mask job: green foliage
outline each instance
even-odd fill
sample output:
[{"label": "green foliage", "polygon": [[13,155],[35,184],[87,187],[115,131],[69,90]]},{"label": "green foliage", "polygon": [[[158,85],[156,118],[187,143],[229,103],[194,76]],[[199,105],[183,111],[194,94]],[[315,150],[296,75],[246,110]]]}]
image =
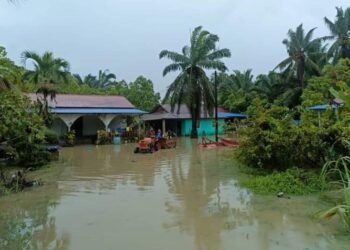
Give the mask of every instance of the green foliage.
[{"label": "green foliage", "polygon": [[[340,187],[343,192],[343,199],[342,204],[337,204],[333,207],[329,209],[322,211],[318,212],[318,218],[330,218],[338,215],[343,223],[347,228],[350,233],[350,169],[349,171],[350,165],[350,156],[344,156],[335,161],[331,161],[326,163],[322,170],[321,177],[323,180],[327,180],[337,184],[336,186]],[[350,141],[346,142],[350,145]]]},{"label": "green foliage", "polygon": [[65,141],[67,146],[74,146],[76,141],[75,142],[76,138],[75,132],[76,131],[72,130],[70,131],[66,134]]},{"label": "green foliage", "polygon": [[[32,166],[42,165],[49,161],[49,156],[42,144],[44,143],[45,135],[45,126],[40,116],[34,112],[27,112],[32,109],[32,107],[28,99],[13,90],[9,90],[0,93],[0,99],[2,100],[0,104],[0,142],[7,145],[7,146],[15,151],[16,159],[19,165]],[[6,157],[6,152],[5,155],[0,155],[1,158]]]},{"label": "green foliage", "polygon": [[240,146],[235,152],[236,157],[248,166],[266,169],[284,169],[296,166],[306,168],[321,168],[327,160],[342,155],[346,153],[347,148],[343,141],[350,136],[349,121],[345,119],[337,121],[336,116],[332,110],[327,111],[329,115],[324,117],[319,126],[318,116],[313,116],[311,111],[305,111],[301,110],[302,114],[301,123],[298,127],[293,121],[294,112],[285,107],[273,106],[270,108],[265,108],[259,99],[256,99],[248,110],[249,117],[245,128],[239,129],[238,133],[241,139]]},{"label": "green foliage", "polygon": [[46,52],[41,56],[35,52],[31,51],[24,51],[22,54],[22,59],[25,64],[28,60],[33,62],[34,70],[27,70],[23,77],[27,80],[34,82],[36,84],[56,84],[62,82],[68,82],[67,78],[69,74],[69,63],[65,60],[61,58],[55,58],[52,52]]},{"label": "green foliage", "polygon": [[186,104],[191,114],[192,122],[192,126],[191,137],[195,138],[198,137],[197,130],[197,126],[202,108],[212,113],[214,105],[214,100],[213,85],[208,78],[206,74],[206,70],[210,69],[214,70],[225,71],[227,66],[220,60],[223,58],[230,57],[232,53],[227,49],[218,49],[216,48],[219,38],[217,35],[212,34],[198,26],[192,32],[189,46],[184,46],[181,53],[164,50],[160,52],[159,57],[162,58],[166,57],[172,61],[172,63],[164,68],[163,73],[164,76],[171,72],[180,71],[179,75],[175,79],[168,89],[164,100],[169,100],[173,109],[181,104]]},{"label": "green foliage", "polygon": [[5,48],[0,46],[0,90],[3,89],[7,89],[13,87],[14,84],[18,85],[21,81],[24,70],[22,67],[18,67],[14,62],[7,57],[7,53],[5,49]]},{"label": "green foliage", "polygon": [[223,104],[224,107],[227,108],[232,111],[237,112],[245,112],[251,104],[254,99],[258,97],[258,93],[254,91],[246,91],[242,89],[238,89],[237,91],[234,91],[229,95],[228,96]]},{"label": "green foliage", "polygon": [[342,8],[336,7],[337,12],[336,17],[334,23],[326,17],[324,19],[325,23],[328,28],[330,32],[330,36],[324,38],[333,42],[328,51],[328,56],[333,59],[334,64],[339,58],[350,58],[350,8],[345,9],[345,12]]},{"label": "green foliage", "polygon": [[109,73],[109,70],[99,70],[98,76],[94,76],[90,74],[86,75],[83,79],[78,73],[73,75],[75,79],[79,85],[83,85],[84,84],[92,88],[99,89],[104,89],[114,85],[118,84],[118,82],[116,82],[116,75],[112,73]]},{"label": "green foliage", "polygon": [[252,70],[250,69],[242,72],[237,70],[233,70],[233,74],[227,75],[229,74],[221,73],[218,79],[220,83],[219,88],[219,100],[222,105],[230,110],[237,112],[242,112],[246,111],[248,107],[251,103],[254,98],[258,96],[258,94],[255,88],[255,84],[253,80]]},{"label": "green foliage", "polygon": [[46,128],[45,131],[45,142],[49,144],[58,144],[59,142],[59,140],[58,136],[56,132],[50,129]]},{"label": "green foliage", "polygon": [[110,144],[112,143],[112,139],[109,132],[108,132],[104,130],[98,130],[97,133],[97,137],[96,144],[99,145]]},{"label": "green foliage", "polygon": [[274,172],[270,174],[262,176],[261,175],[255,176],[250,176],[240,181],[241,185],[251,189],[256,193],[261,194],[277,194],[278,192],[282,192],[288,195],[304,195],[317,192],[324,189],[324,182],[320,181],[319,176],[312,172],[301,169],[295,168],[290,168],[285,171],[281,172]]},{"label": "green foliage", "polygon": [[155,106],[159,104],[160,100],[160,94],[155,92],[153,88],[153,84],[152,81],[142,76],[139,76],[135,81],[130,83],[126,92],[126,96],[130,102],[134,104],[137,107],[145,111],[151,111]]},{"label": "green foliage", "polygon": [[[313,105],[328,103],[335,97],[342,98],[345,102],[347,98],[350,98],[346,94],[341,96],[336,92],[340,90],[346,93],[346,89],[350,84],[350,59],[340,59],[336,65],[328,65],[324,67],[322,76],[312,78],[308,81],[308,85],[305,89],[302,96],[303,102],[303,106],[306,107]],[[330,90],[332,90],[335,96],[331,94]]]},{"label": "green foliage", "polygon": [[315,28],[312,29],[305,33],[302,23],[294,30],[288,30],[288,38],[283,40],[283,44],[286,46],[288,54],[287,58],[278,64],[276,68],[279,68],[286,76],[288,80],[293,79],[297,79],[298,85],[302,90],[305,86],[305,78],[306,74],[312,75],[316,74],[320,74],[322,66],[326,63],[326,58],[324,48],[322,45],[322,39],[312,39]]}]

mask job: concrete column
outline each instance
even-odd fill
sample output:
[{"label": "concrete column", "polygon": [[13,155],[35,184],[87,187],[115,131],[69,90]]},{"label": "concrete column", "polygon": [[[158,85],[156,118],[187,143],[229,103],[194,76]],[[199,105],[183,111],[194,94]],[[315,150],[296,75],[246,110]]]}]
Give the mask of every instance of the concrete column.
[{"label": "concrete column", "polygon": [[162,130],[163,136],[166,132],[166,121],[164,118],[162,121]]}]

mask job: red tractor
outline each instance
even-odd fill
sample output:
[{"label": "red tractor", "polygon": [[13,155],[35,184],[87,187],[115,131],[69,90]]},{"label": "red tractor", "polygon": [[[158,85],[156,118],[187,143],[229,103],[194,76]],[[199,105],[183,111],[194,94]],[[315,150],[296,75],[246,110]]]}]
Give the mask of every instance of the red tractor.
[{"label": "red tractor", "polygon": [[135,148],[134,153],[153,153],[153,152],[158,150],[159,149],[159,145],[158,141],[154,138],[147,137],[138,142],[138,147]]}]

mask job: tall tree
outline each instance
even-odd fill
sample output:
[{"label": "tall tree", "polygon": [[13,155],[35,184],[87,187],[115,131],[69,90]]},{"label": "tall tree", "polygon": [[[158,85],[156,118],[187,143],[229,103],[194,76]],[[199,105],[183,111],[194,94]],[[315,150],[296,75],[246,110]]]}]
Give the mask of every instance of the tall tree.
[{"label": "tall tree", "polygon": [[74,78],[75,78],[78,84],[86,84],[93,88],[105,89],[112,85],[117,84],[116,79],[116,75],[112,73],[109,72],[109,70],[99,70],[98,75],[97,77],[93,75],[89,74],[87,75],[83,78],[78,74],[74,74]]},{"label": "tall tree", "polygon": [[245,90],[243,91],[249,92],[250,90],[253,86],[254,85],[252,71],[253,70],[249,69],[245,71],[234,70],[232,74],[223,73],[219,74],[218,78],[219,86],[219,101],[222,106],[231,94],[238,93],[236,92],[240,89]]},{"label": "tall tree", "polygon": [[309,73],[314,72],[319,75],[321,70],[318,63],[325,60],[321,58],[325,58],[324,49],[322,45],[322,39],[313,39],[313,33],[316,28],[310,29],[306,34],[301,23],[295,31],[291,30],[288,31],[288,38],[283,40],[283,44],[287,47],[288,57],[278,64],[276,67],[280,69],[287,77],[289,79],[295,78],[299,86],[298,87],[302,89],[305,87],[305,79],[306,69]]},{"label": "tall tree", "polygon": [[23,69],[19,67],[12,61],[7,57],[7,53],[5,48],[0,46],[0,90],[8,89],[21,82],[21,80]]},{"label": "tall tree", "polygon": [[109,70],[103,70],[105,71],[99,70],[97,81],[98,87],[101,88],[106,88],[114,83],[115,83],[116,77],[116,75],[112,73],[109,72]]},{"label": "tall tree", "polygon": [[173,110],[174,111],[176,104],[178,107],[183,103],[187,106],[191,114],[192,120],[192,125],[191,138],[198,138],[197,128],[199,124],[202,107],[206,113],[207,112],[212,113],[214,105],[213,87],[206,74],[206,70],[214,70],[225,71],[227,66],[220,60],[226,57],[230,57],[232,53],[227,49],[217,49],[216,45],[219,40],[219,36],[209,33],[200,26],[195,28],[191,35],[189,46],[184,46],[181,53],[174,52],[166,50],[161,51],[159,55],[160,59],[165,57],[171,60],[173,62],[164,68],[163,75],[164,76],[171,72],[176,71],[180,72],[174,81],[170,85],[165,96],[164,100],[169,100]]},{"label": "tall tree", "polygon": [[39,86],[36,92],[37,94],[37,105],[40,113],[46,124],[46,125],[50,125],[52,118],[49,112],[49,108],[48,99],[54,100],[56,95],[55,84],[62,83],[60,82],[68,83],[69,69],[69,63],[65,60],[61,58],[55,58],[52,52],[46,52],[41,56],[35,52],[29,51],[24,51],[22,54],[22,58],[24,65],[28,61],[33,61],[34,70],[29,70],[24,74],[23,78],[32,81]]},{"label": "tall tree", "polygon": [[262,74],[258,75],[256,79],[255,88],[259,93],[261,95],[266,98],[271,103],[273,103],[276,98],[285,90],[285,85],[283,80],[280,74],[279,74],[275,72],[271,71],[267,74]]},{"label": "tall tree", "polygon": [[56,84],[60,82],[68,82],[69,67],[69,63],[65,60],[61,58],[55,58],[52,52],[46,52],[41,56],[35,52],[31,51],[24,51],[22,54],[22,60],[25,65],[27,61],[33,61],[34,70],[28,70],[24,75],[24,79],[30,80],[37,84]]},{"label": "tall tree", "polygon": [[159,104],[160,100],[160,94],[155,92],[154,90],[152,81],[142,76],[139,76],[135,81],[130,83],[126,92],[126,96],[136,107],[146,111],[151,111],[155,106]]},{"label": "tall tree", "polygon": [[329,56],[333,58],[333,63],[337,62],[339,58],[350,58],[350,8],[347,8],[345,11],[341,8],[337,7],[336,9],[337,13],[334,22],[333,22],[326,17],[323,18],[330,32],[330,36],[324,38],[328,40],[334,41],[330,48],[328,52]]}]

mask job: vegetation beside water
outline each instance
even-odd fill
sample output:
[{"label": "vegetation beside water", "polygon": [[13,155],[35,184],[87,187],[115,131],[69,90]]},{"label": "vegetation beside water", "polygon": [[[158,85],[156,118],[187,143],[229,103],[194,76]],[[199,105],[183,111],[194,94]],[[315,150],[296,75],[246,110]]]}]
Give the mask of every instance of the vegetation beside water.
[{"label": "vegetation beside water", "polygon": [[288,195],[303,195],[315,193],[319,192],[325,188],[326,184],[315,171],[306,171],[302,169],[295,168],[291,168],[284,171],[275,171],[269,174],[264,175],[260,174],[256,175],[250,175],[244,178],[240,181],[241,185],[250,189],[255,193],[265,195],[269,195],[273,194],[276,195],[280,192],[283,192],[288,198]]},{"label": "vegetation beside water", "polygon": [[[315,28],[307,29],[301,24],[288,31],[287,36],[282,42],[286,48],[287,56],[268,73],[254,77],[251,69],[240,71],[227,72],[227,68],[222,60],[231,56],[230,49],[218,49],[219,37],[199,26],[192,32],[189,46],[183,46],[181,53],[164,50],[159,54],[160,59],[167,58],[173,62],[163,70],[163,76],[174,71],[180,72],[169,87],[163,102],[169,102],[173,108],[177,105],[184,104],[189,108],[192,119],[192,137],[197,137],[197,126],[202,109],[211,114],[215,105],[216,86],[220,104],[232,112],[246,112],[249,118],[236,130],[240,140],[240,147],[233,153],[241,162],[249,167],[269,172],[269,175],[255,176],[242,181],[242,184],[259,193],[274,193],[282,191],[288,194],[308,194],[325,188],[329,182],[341,181],[344,194],[343,203],[324,213],[324,218],[338,214],[349,227],[349,173],[348,168],[350,125],[350,8],[344,9],[338,8],[334,21],[324,18],[330,33],[322,37],[314,37]],[[112,95],[121,95],[127,97],[136,107],[149,112],[160,102],[160,94],[154,91],[152,81],[141,75],[135,81],[128,83],[123,80],[117,80],[117,75],[107,70],[99,70],[97,75],[89,74],[82,76],[70,72],[70,64],[65,59],[54,56],[52,52],[46,52],[41,55],[32,51],[24,51],[22,55],[23,65],[17,65],[7,57],[5,48],[0,47],[0,161],[27,167],[36,167],[44,165],[50,160],[44,145],[58,140],[49,128],[53,118],[49,111],[48,99],[54,100],[56,93]],[[10,190],[20,182],[14,180],[7,181],[0,164],[0,185]],[[36,103],[32,104],[20,92],[35,92],[40,94]],[[310,105],[335,104],[336,110],[328,105],[327,109],[320,111],[310,110]],[[342,162],[344,168],[329,168],[323,167],[338,161]],[[100,131],[99,143],[107,143],[107,135]],[[73,131],[67,137],[68,144],[74,144],[75,136]],[[215,83],[216,76],[208,76],[208,70],[217,70],[219,74]],[[31,64],[34,69],[26,69],[26,64]],[[334,169],[340,174],[334,175]]]}]

